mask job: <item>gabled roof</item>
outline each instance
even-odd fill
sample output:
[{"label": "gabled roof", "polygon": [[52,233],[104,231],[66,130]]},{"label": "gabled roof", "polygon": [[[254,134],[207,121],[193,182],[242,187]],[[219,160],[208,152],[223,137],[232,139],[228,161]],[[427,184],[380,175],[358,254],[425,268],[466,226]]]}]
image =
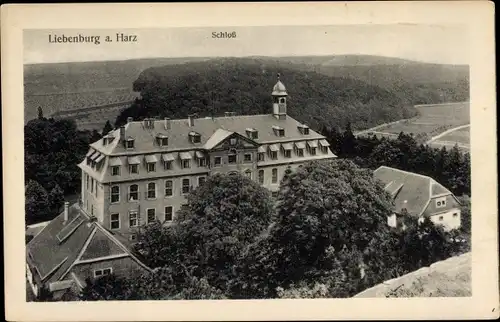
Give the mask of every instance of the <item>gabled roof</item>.
[{"label": "gabled roof", "polygon": [[374,171],[374,177],[379,180],[384,184],[384,188],[394,199],[395,209],[398,214],[405,208],[411,216],[419,217],[422,214],[431,198],[440,195],[449,195],[453,193],[438,183],[430,177],[385,166],[382,166]]},{"label": "gabled roof", "polygon": [[[254,141],[260,144],[301,140],[324,139],[322,135],[312,130],[307,135],[301,134],[297,126],[302,124],[289,116],[284,119],[279,120],[271,114],[262,115],[241,115],[222,117],[194,119],[194,126],[188,126],[188,119],[169,120],[169,130],[165,126],[165,120],[155,120],[150,128],[144,127],[144,122],[136,121],[130,122],[125,125],[125,137],[131,137],[135,139],[135,148],[131,150],[125,149],[124,145],[119,143],[120,129],[114,130],[115,139],[109,144],[103,145],[102,139],[91,144],[91,148],[107,155],[156,153],[174,151],[203,149],[210,139],[216,132],[222,136],[228,132],[235,132],[247,138],[246,128],[251,127],[258,131],[258,138]],[[169,138],[168,147],[159,147],[154,139],[160,132]],[[189,133],[193,131],[199,133],[201,137],[200,143],[192,143],[189,138]],[[273,132],[273,126],[278,126],[285,129],[285,136],[279,137]]]},{"label": "gabled roof", "polygon": [[[39,280],[44,283],[57,281],[63,278],[73,265],[77,264],[79,260],[85,260],[108,256],[130,256],[139,262],[139,264],[148,269],[130,253],[130,251],[100,225],[95,220],[91,220],[87,214],[75,203],[69,209],[68,221],[64,222],[64,213],[62,213],[55,218],[34,238],[26,246],[28,264],[37,272]],[[83,219],[82,223],[77,224],[81,219]]]}]

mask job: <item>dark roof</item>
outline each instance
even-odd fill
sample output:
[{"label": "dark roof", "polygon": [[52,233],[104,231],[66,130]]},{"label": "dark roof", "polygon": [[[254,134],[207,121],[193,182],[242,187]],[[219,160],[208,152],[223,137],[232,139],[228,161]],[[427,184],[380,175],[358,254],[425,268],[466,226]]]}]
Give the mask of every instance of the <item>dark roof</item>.
[{"label": "dark roof", "polygon": [[122,254],[130,256],[137,260],[141,265],[147,268],[131,254],[127,247],[123,245],[100,225],[95,220],[91,220],[87,214],[81,210],[76,203],[69,208],[69,213],[68,220],[64,222],[64,213],[62,213],[55,218],[34,238],[26,245],[27,261],[39,276],[39,280],[43,283],[57,281],[61,279],[72,265],[78,260],[82,260],[114,255]]},{"label": "dark roof", "polygon": [[[227,132],[235,132],[243,136],[247,137],[246,129],[251,127],[258,131],[258,139],[253,140],[259,144],[264,144],[268,143],[320,139],[325,137],[314,131],[310,130],[308,135],[302,134],[297,127],[302,124],[289,116],[284,119],[279,120],[271,114],[262,115],[242,115],[222,117],[195,119],[192,128],[188,124],[188,119],[169,120],[170,127],[167,131],[164,120],[155,120],[150,128],[145,127],[144,122],[138,121],[129,122],[125,126],[125,136],[134,138],[134,150],[126,150],[124,146],[119,143],[120,129],[114,130],[113,135],[115,139],[109,144],[103,145],[102,139],[93,143],[91,147],[107,155],[148,153],[203,149],[205,145],[213,135],[220,136]],[[155,141],[155,137],[160,134],[166,135],[169,139],[168,146],[163,148],[158,146]],[[192,143],[189,139],[189,133],[193,131],[201,135],[200,143]],[[285,130],[285,135],[281,137],[276,135],[273,126],[279,126]]]},{"label": "dark roof", "polygon": [[431,198],[438,195],[447,195],[452,193],[430,177],[385,166],[382,166],[374,171],[374,177],[379,180],[384,184],[384,189],[393,196],[396,212],[400,214],[404,207],[410,215],[418,217],[422,214]]},{"label": "dark roof", "polygon": [[84,223],[80,224],[75,230],[71,231],[70,235],[62,242],[59,241],[58,236],[67,226],[80,218],[81,214],[78,207],[73,206],[69,208],[68,222],[64,222],[64,214],[62,213],[55,218],[34,238],[27,244],[27,254],[34,266],[42,281],[48,280],[57,280],[71,265],[76,259],[85,242],[92,232],[92,227]]}]

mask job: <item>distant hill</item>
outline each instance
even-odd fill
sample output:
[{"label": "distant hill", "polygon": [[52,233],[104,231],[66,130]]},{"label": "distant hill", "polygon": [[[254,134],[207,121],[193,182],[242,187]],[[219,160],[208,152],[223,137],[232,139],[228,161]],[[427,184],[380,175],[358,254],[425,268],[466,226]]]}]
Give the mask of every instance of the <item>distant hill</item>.
[{"label": "distant hill", "polygon": [[[330,55],[322,56],[270,57],[234,58],[229,60],[251,62],[270,75],[278,71],[284,73],[285,69],[300,72],[321,74],[339,79],[356,79],[373,86],[383,88],[399,98],[399,103],[405,105],[438,103],[457,101],[467,101],[469,97],[469,66],[437,65],[387,57],[359,55]],[[58,111],[89,107],[134,100],[138,93],[134,91],[133,84],[145,69],[155,67],[181,65],[199,62],[208,66],[214,61],[221,61],[225,59],[213,59],[205,57],[159,58],[96,62],[83,62],[24,65],[25,91],[25,122],[36,117],[38,105],[42,107],[46,116]],[[377,123],[384,118],[370,120],[365,117],[358,124],[368,124]],[[274,76],[270,76],[269,82],[274,81]],[[226,91],[220,95],[232,95]],[[345,118],[342,116],[331,116],[335,118]],[[285,77],[284,82],[291,83]],[[186,70],[192,70],[189,66]],[[206,67],[200,67],[203,71]]]},{"label": "distant hill", "polygon": [[266,59],[223,58],[208,61],[149,68],[142,73],[134,83],[134,90],[141,93],[142,100],[122,112],[117,119],[116,124],[123,124],[129,116],[139,119],[154,116],[167,116],[173,118],[185,117],[191,113],[197,113],[201,116],[221,115],[226,111],[233,111],[239,114],[258,114],[271,112],[271,93],[278,72],[282,74],[282,79],[288,91],[288,114],[318,130],[322,126],[344,127],[350,121],[354,128],[362,128],[415,115],[411,102],[400,97],[389,90],[367,84],[358,80],[344,77],[330,77],[311,71],[297,70],[296,65],[288,62],[282,63],[278,66]]}]

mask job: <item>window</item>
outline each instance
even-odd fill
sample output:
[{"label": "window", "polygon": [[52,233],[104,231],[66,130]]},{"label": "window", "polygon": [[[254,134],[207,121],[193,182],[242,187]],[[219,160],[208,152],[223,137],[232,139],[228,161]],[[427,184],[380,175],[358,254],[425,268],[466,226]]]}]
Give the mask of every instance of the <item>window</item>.
[{"label": "window", "polygon": [[228,163],[231,164],[235,163],[237,162],[237,158],[236,154],[232,154],[228,155]]},{"label": "window", "polygon": [[172,161],[164,161],[164,169],[167,170],[171,170],[172,168]]},{"label": "window", "polygon": [[457,213],[453,213],[453,217],[455,218],[459,216],[458,215]]},{"label": "window", "polygon": [[285,99],[284,98],[280,98],[279,103],[285,103]]},{"label": "window", "polygon": [[91,206],[91,215],[93,218],[94,214],[94,208],[92,204]]},{"label": "window", "polygon": [[119,202],[120,198],[120,190],[119,186],[112,186],[111,189],[111,203],[115,203]]},{"label": "window", "polygon": [[302,149],[298,149],[297,148],[296,153],[299,157],[303,157],[304,155],[304,150]]},{"label": "window", "polygon": [[88,191],[89,189],[89,178],[88,174],[85,174],[86,188]]},{"label": "window", "polygon": [[190,179],[183,179],[182,182],[182,193],[185,194],[189,193],[190,189]]},{"label": "window", "polygon": [[248,153],[249,154],[245,154],[244,157],[244,161],[247,162],[251,162],[252,160],[252,154]]},{"label": "window", "polygon": [[221,166],[222,161],[222,157],[218,156],[214,157],[214,166],[217,167]]},{"label": "window", "polygon": [[248,169],[248,170],[245,171],[245,176],[251,179],[252,177],[252,171]]},{"label": "window", "polygon": [[272,160],[277,160],[278,156],[278,155],[277,151],[270,151],[270,156]]},{"label": "window", "polygon": [[150,223],[154,222],[156,219],[156,212],[155,208],[151,208],[147,209],[147,222]]},{"label": "window", "polygon": [[129,227],[137,227],[138,225],[138,217],[137,212],[130,212],[129,215]]},{"label": "window", "polygon": [[116,214],[110,214],[110,229],[119,229],[120,227],[120,225],[119,214],[114,213]]},{"label": "window", "polygon": [[258,153],[258,161],[264,161],[265,159],[265,153]]},{"label": "window", "polygon": [[155,172],[156,170],[156,164],[154,163],[147,163],[147,168],[148,172]]},{"label": "window", "polygon": [[443,221],[444,217],[443,219],[443,216],[439,216],[439,221]]},{"label": "window", "polygon": [[316,155],[316,148],[315,147],[311,147],[309,152],[310,152],[311,155]]},{"label": "window", "polygon": [[198,158],[198,163],[199,167],[204,167],[206,166],[206,162],[205,158],[200,158],[199,160]]},{"label": "window", "polygon": [[446,198],[440,198],[436,200],[436,207],[441,208],[446,206]]},{"label": "window", "polygon": [[164,212],[165,210],[165,221],[172,221],[173,219],[173,207],[171,206],[166,206]]},{"label": "window", "polygon": [[97,278],[108,275],[111,275],[112,273],[112,268],[103,268],[105,269],[100,269],[94,270],[94,277]]},{"label": "window", "polygon": [[277,198],[278,196],[278,192],[274,191],[270,194],[272,194],[272,198]]},{"label": "window", "polygon": [[168,146],[168,138],[166,137],[159,137],[158,139],[159,145],[163,147]]},{"label": "window", "polygon": [[272,183],[277,183],[278,181],[278,170],[275,168],[273,168],[272,171]]},{"label": "window", "polygon": [[112,176],[116,176],[120,175],[120,166],[112,166],[111,168],[111,172]]},{"label": "window", "polygon": [[147,186],[147,198],[150,199],[155,199],[156,197],[156,184],[153,182],[149,182]]},{"label": "window", "polygon": [[291,150],[284,150],[284,154],[285,158],[291,158]]},{"label": "window", "polygon": [[259,170],[258,173],[258,180],[260,184],[264,184],[264,170]]},{"label": "window", "polygon": [[140,198],[138,198],[139,192],[138,185],[136,184],[134,184],[129,187],[129,198],[128,196],[129,201],[136,201]]},{"label": "window", "polygon": [[131,164],[130,166],[129,164],[129,169],[130,173],[137,174],[138,172],[138,165],[136,164]]},{"label": "window", "polygon": [[127,139],[126,144],[126,148],[129,149],[133,149],[134,147],[134,140],[132,139]]},{"label": "window", "polygon": [[192,143],[200,143],[201,141],[201,135],[197,134],[193,134],[191,137]]},{"label": "window", "polygon": [[198,177],[198,186],[199,186],[203,185],[206,181],[206,177],[202,176],[200,177]]},{"label": "window", "polygon": [[93,193],[94,189],[94,180],[95,179],[91,178],[91,193]]},{"label": "window", "polygon": [[237,139],[235,138],[231,138],[230,141],[230,145],[236,145],[237,143]]},{"label": "window", "polygon": [[321,146],[321,150],[323,154],[324,152],[324,154],[328,153],[328,147],[324,146]]},{"label": "window", "polygon": [[185,169],[190,168],[190,160],[182,160],[182,168]]},{"label": "window", "polygon": [[165,183],[165,196],[168,197],[173,195],[173,181],[171,180],[166,180]]},{"label": "window", "polygon": [[304,135],[308,135],[309,133],[309,128],[308,127],[304,127],[303,129],[303,133]]}]

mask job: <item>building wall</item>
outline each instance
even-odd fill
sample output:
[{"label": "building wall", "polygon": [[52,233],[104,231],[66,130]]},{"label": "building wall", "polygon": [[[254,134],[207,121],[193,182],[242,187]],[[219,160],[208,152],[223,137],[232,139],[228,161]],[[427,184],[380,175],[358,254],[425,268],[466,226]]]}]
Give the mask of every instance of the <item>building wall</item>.
[{"label": "building wall", "polygon": [[[187,201],[187,194],[182,194],[182,183],[183,179],[189,179],[192,190],[198,186],[199,177],[207,177],[208,173],[200,173],[195,175],[174,176],[155,179],[150,179],[133,181],[121,183],[106,184],[103,193],[103,201],[105,205],[105,215],[101,222],[107,229],[111,228],[110,218],[112,214],[119,213],[120,221],[120,226],[119,231],[126,233],[130,230],[129,221],[129,215],[130,211],[137,211],[140,220],[140,224],[147,224],[147,209],[154,208],[156,211],[156,216],[157,220],[164,221],[165,217],[164,211],[166,206],[173,206],[173,217],[176,213]],[[128,197],[129,193],[129,187],[134,184],[139,186],[138,201],[130,201]],[[111,203],[111,186],[118,186],[120,189],[120,199],[118,203]],[[149,183],[155,183],[156,189],[156,198],[152,199],[147,199],[147,187]],[[165,181],[173,181],[173,195],[168,197],[165,193]]]},{"label": "building wall", "polygon": [[135,260],[130,257],[121,258],[103,261],[94,262],[92,263],[78,264],[73,267],[67,276],[71,276],[71,272],[75,273],[75,274],[80,281],[85,281],[86,278],[94,279],[94,270],[99,269],[112,268],[112,273],[117,276],[128,277],[137,273],[146,272],[146,269],[139,265]]},{"label": "building wall", "polygon": [[460,209],[456,208],[442,213],[440,213],[430,216],[431,221],[435,224],[438,225],[442,225],[444,229],[448,231],[454,229],[456,229],[460,228],[461,224],[461,213]]},{"label": "building wall", "polygon": [[[460,205],[453,196],[454,195],[449,194],[449,195],[441,197],[435,197],[431,198],[431,200],[429,204],[423,213],[424,216],[431,216],[438,213],[442,213],[454,209],[460,208]],[[439,207],[437,206],[437,202],[441,200],[444,200],[446,203],[444,207]]]}]

